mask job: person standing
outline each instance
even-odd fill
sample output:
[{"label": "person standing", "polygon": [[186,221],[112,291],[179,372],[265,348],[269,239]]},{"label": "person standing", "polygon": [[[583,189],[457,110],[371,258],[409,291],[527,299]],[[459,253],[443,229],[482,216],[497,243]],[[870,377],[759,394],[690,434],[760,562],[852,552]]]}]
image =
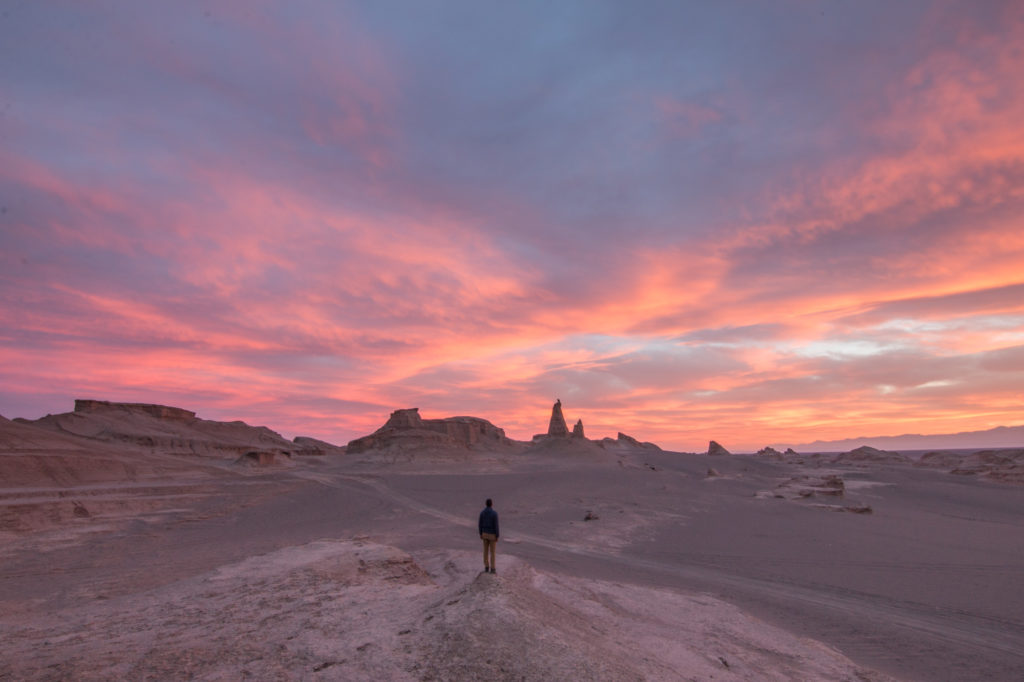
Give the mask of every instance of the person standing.
[{"label": "person standing", "polygon": [[489,497],[485,503],[485,507],[479,515],[478,528],[480,536],[483,542],[485,573],[496,574],[495,561],[496,544],[500,535],[498,515],[492,506],[492,501]]}]

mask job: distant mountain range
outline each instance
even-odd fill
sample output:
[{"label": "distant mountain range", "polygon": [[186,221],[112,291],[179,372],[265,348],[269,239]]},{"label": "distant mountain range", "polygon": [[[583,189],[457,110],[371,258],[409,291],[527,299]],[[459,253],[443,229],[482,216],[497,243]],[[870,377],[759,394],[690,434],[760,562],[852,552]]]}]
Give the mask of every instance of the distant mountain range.
[{"label": "distant mountain range", "polygon": [[773,445],[776,449],[784,449],[790,447],[799,452],[829,452],[850,450],[865,445],[880,449],[896,451],[915,450],[1016,448],[1024,447],[1024,424],[1015,426],[1001,426],[989,430],[930,435],[910,434],[895,436],[862,437],[830,441],[818,441],[802,444],[788,444],[784,443]]}]

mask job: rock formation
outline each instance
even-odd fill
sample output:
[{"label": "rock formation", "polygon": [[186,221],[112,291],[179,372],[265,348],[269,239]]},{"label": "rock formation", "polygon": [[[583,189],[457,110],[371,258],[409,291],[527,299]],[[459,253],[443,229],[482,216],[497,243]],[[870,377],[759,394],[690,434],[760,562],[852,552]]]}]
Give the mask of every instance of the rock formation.
[{"label": "rock formation", "polygon": [[1012,449],[982,450],[967,454],[956,452],[943,451],[927,453],[914,463],[917,466],[944,468],[952,474],[964,476],[976,475],[1006,483],[1024,483],[1024,449]]},{"label": "rock formation", "polygon": [[763,448],[756,453],[757,456],[768,457],[778,459],[783,457],[783,453],[769,446]]},{"label": "rock formation", "polygon": [[399,430],[410,429],[425,428],[424,421],[418,412],[418,408],[397,409],[391,414],[388,420],[382,428]]},{"label": "rock formation", "polygon": [[511,445],[512,441],[505,436],[504,430],[483,419],[463,416],[440,419],[423,419],[418,412],[418,407],[395,410],[384,425],[372,434],[352,441],[347,445],[346,452],[350,455],[372,450],[400,450],[404,451],[427,448],[443,448],[458,447],[470,449],[480,446]]},{"label": "rock formation", "polygon": [[724,447],[717,442],[713,440],[709,441],[709,446],[707,454],[711,456],[731,455],[731,453]]},{"label": "rock formation", "polygon": [[600,440],[590,440],[586,438],[582,419],[578,419],[570,434],[563,413],[560,399],[553,404],[548,433],[534,435],[532,439],[532,447],[551,448],[565,447],[564,439],[568,439],[573,442],[574,447],[595,446],[594,451],[598,448],[615,451],[646,450],[661,451],[660,447],[653,443],[647,442],[641,442],[632,437],[620,432],[615,439],[606,437]]},{"label": "rock formation", "polygon": [[882,450],[869,446],[865,445],[839,455],[835,460],[838,462],[861,462],[865,461],[878,462],[905,462],[909,461],[907,457],[899,453]]},{"label": "rock formation", "polygon": [[20,423],[59,434],[66,434],[120,446],[140,446],[149,450],[168,454],[236,459],[250,452],[275,453],[285,458],[302,452],[302,446],[263,426],[251,426],[241,421],[221,422],[197,418],[193,411],[168,406],[142,403],[123,403],[78,399],[73,412],[47,416],[36,420],[16,420]]},{"label": "rock formation", "polygon": [[958,467],[965,457],[959,453],[948,451],[933,451],[925,454],[918,459],[913,465],[923,467],[938,467],[952,469]]},{"label": "rock formation", "polygon": [[557,399],[552,408],[547,433],[533,435],[532,442],[535,445],[553,446],[565,439],[571,439],[580,443],[591,443],[584,435],[584,427],[581,419],[577,421],[570,433],[562,410],[561,401]]},{"label": "rock formation", "polygon": [[298,436],[293,439],[293,443],[299,448],[295,454],[302,455],[322,456],[327,455],[343,455],[346,449],[321,440],[309,437]]},{"label": "rock formation", "polygon": [[75,399],[74,413],[84,413],[117,410],[146,414],[159,419],[169,419],[190,420],[196,417],[195,412],[179,408],[154,404],[138,403],[119,403],[86,399]]},{"label": "rock formation", "polygon": [[[777,486],[774,491],[760,491],[754,495],[759,499],[781,499],[808,504],[813,507],[828,511],[847,512],[858,514],[872,514],[871,506],[845,500],[846,489],[842,476],[832,473],[822,474],[800,474],[791,478]],[[831,498],[831,502],[827,503],[818,502],[818,498]]]},{"label": "rock formation", "polygon": [[606,450],[647,450],[662,451],[659,446],[650,442],[641,442],[634,438],[626,434],[619,432],[616,439],[606,437],[597,443]]},{"label": "rock formation", "polygon": [[547,436],[564,437],[569,435],[569,431],[564,417],[562,411],[560,399],[553,405]]}]

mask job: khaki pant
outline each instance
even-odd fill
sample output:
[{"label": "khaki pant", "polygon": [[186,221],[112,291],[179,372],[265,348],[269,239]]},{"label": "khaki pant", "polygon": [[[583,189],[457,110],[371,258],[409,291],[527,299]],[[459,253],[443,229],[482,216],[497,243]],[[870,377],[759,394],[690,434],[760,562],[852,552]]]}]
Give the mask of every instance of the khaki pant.
[{"label": "khaki pant", "polygon": [[498,539],[496,535],[489,533],[483,533],[481,537],[483,541],[484,563],[486,567],[493,569],[495,568],[495,554],[497,541]]}]

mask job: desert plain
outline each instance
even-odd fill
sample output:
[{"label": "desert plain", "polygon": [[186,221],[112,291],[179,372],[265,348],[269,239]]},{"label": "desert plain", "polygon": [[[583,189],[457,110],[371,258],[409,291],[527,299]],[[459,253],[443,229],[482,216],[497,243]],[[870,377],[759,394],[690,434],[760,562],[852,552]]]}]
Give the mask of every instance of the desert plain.
[{"label": "desert plain", "polygon": [[[860,680],[1022,680],[1024,671],[1024,451],[895,453],[863,448],[844,453],[692,453],[668,452],[626,436],[596,440],[550,431],[529,442],[512,441],[482,418],[421,420],[414,410],[397,410],[380,431],[345,448],[302,437],[290,442],[268,428],[205,420],[184,409],[80,400],[75,411],[34,420],[0,420],[0,679],[9,680]],[[483,573],[476,517],[489,496],[502,521],[495,576]]]}]

